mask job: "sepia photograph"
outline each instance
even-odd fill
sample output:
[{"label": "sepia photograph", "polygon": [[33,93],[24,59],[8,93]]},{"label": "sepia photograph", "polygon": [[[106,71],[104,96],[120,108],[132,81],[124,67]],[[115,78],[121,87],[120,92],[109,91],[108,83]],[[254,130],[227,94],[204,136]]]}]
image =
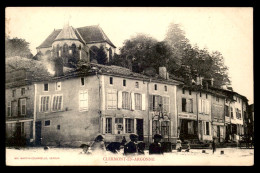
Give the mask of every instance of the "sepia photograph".
[{"label": "sepia photograph", "polygon": [[10,166],[254,166],[254,90],[253,67],[253,7],[248,7],[5,7],[5,148],[6,156],[5,165]]}]

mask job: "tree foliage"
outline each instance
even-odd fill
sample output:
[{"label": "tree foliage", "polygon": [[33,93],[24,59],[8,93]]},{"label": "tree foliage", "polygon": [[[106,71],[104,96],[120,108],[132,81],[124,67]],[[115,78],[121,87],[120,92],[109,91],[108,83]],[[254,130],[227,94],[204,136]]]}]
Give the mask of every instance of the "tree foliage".
[{"label": "tree foliage", "polygon": [[120,54],[115,56],[111,64],[118,65],[131,69],[135,72],[142,72],[149,68],[150,72],[153,68],[158,74],[158,70],[160,66],[165,66],[171,75],[179,77],[184,78],[187,83],[190,83],[191,79],[196,79],[197,76],[201,76],[207,79],[214,78],[214,85],[218,87],[224,84],[230,84],[230,80],[228,74],[228,69],[224,63],[224,58],[221,53],[217,51],[213,52],[209,52],[206,48],[201,49],[196,45],[192,46],[189,41],[186,37],[184,32],[179,24],[171,23],[168,28],[166,34],[165,39],[160,42],[153,38],[145,34],[139,34],[126,40],[120,50]]},{"label": "tree foliage", "polygon": [[28,42],[23,39],[17,38],[17,37],[10,39],[8,36],[5,40],[5,52],[6,58],[17,56],[29,58],[32,58],[33,56],[29,48],[29,42]]}]

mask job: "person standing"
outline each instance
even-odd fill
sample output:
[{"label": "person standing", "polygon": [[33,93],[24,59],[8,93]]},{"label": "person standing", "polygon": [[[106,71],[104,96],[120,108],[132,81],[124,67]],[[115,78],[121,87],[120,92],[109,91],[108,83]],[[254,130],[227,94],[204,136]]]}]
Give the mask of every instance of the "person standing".
[{"label": "person standing", "polygon": [[101,153],[106,151],[106,149],[104,141],[104,137],[102,135],[98,135],[95,139],[94,143],[91,145],[91,149],[92,153],[95,152],[101,152]]},{"label": "person standing", "polygon": [[124,154],[127,155],[136,154],[138,152],[137,149],[137,142],[138,136],[135,134],[130,134],[130,139],[131,141],[127,143],[124,147]]},{"label": "person standing", "polygon": [[160,142],[162,138],[163,137],[159,134],[155,134],[154,137],[154,141],[151,145],[150,143],[149,150],[149,154],[163,154],[163,149]]},{"label": "person standing", "polygon": [[213,140],[212,145],[213,155],[216,150],[216,147],[214,139]]}]

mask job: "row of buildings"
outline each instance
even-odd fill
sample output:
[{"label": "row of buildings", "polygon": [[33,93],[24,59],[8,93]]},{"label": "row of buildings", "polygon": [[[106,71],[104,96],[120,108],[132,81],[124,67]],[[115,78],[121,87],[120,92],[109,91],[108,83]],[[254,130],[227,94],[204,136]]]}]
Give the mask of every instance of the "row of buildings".
[{"label": "row of buildings", "polygon": [[[93,140],[98,134],[102,134],[107,142],[121,141],[124,136],[129,141],[129,134],[134,133],[139,136],[138,140],[147,143],[152,143],[154,133],[162,134],[163,140],[175,143],[177,139],[186,140],[193,142],[208,142],[213,140],[217,142],[232,141],[238,142],[248,130],[248,102],[247,98],[231,90],[215,88],[212,80],[206,80],[197,76],[196,82],[189,86],[184,84],[182,80],[174,77],[170,78],[165,67],[159,67],[159,75],[151,77],[143,74],[135,73],[128,69],[122,67],[110,65],[103,65],[90,62],[91,46],[99,47],[103,45],[108,52],[108,60],[112,57],[115,47],[99,26],[76,28],[65,26],[62,30],[56,30],[36,49],[43,54],[62,59],[64,65],[54,64],[54,75],[41,73],[24,68],[18,68],[6,71],[6,139],[24,139],[28,142],[36,145],[77,146]],[[77,58],[87,60],[87,62],[76,68],[65,68],[67,60],[63,58],[63,53],[67,50],[69,54],[77,53]],[[73,45],[77,46],[73,52]]]}]

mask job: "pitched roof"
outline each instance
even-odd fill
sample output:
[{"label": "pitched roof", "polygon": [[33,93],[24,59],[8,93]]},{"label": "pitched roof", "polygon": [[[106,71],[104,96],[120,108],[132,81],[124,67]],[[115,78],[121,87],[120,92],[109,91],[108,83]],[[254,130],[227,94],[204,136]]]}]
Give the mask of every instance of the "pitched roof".
[{"label": "pitched roof", "polygon": [[53,42],[58,35],[61,31],[61,29],[57,29],[59,30],[54,30],[43,42],[40,46],[36,47],[39,48],[46,48],[51,47]]},{"label": "pitched roof", "polygon": [[78,38],[75,33],[75,32],[72,27],[68,25],[64,25],[64,27],[55,39],[55,41],[58,40],[69,39],[69,40],[73,39],[74,40],[78,40]]},{"label": "pitched roof", "polygon": [[[36,48],[44,48],[51,47],[53,42],[58,37],[69,37],[75,38],[75,35],[81,42],[84,42],[88,44],[91,43],[95,43],[106,42],[112,46],[112,47],[116,48],[116,47],[110,40],[103,31],[102,28],[97,25],[93,25],[95,26],[88,26],[77,28],[70,27],[70,28],[64,31],[60,30],[62,29],[55,30],[47,37],[41,45]],[[71,36],[69,35],[72,34]]]}]

